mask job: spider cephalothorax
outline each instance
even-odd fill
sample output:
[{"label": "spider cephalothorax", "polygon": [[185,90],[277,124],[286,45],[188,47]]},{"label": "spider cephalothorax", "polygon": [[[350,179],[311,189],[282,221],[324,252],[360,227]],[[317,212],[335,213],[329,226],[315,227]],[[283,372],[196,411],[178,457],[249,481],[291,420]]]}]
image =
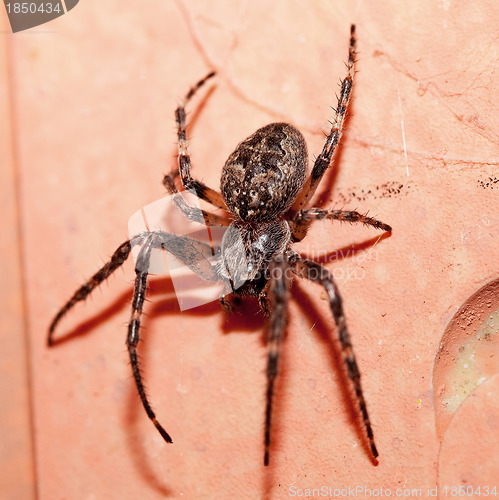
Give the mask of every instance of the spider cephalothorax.
[{"label": "spider cephalothorax", "polygon": [[220,275],[230,286],[232,291],[240,295],[252,295],[259,296],[268,281],[267,267],[273,256],[277,254],[283,254],[289,246],[291,236],[291,232],[288,222],[283,220],[260,223],[256,226],[250,223],[238,221],[232,222],[224,234],[220,250]]},{"label": "spider cephalothorax", "polygon": [[[210,245],[192,238],[161,231],[144,232],[133,236],[118,247],[108,263],[85,283],[59,311],[50,325],[48,343],[52,344],[54,331],[61,318],[78,302],[85,299],[92,290],[106,279],[126,261],[133,246],[140,246],[135,268],[136,274],[131,316],[128,327],[127,344],[136,386],[147,414],[167,442],[173,441],[158,421],[145,393],[137,355],[137,348],[142,310],[146,293],[151,253],[154,248],[161,248],[173,255],[204,280],[225,282],[235,296],[253,295],[259,298],[262,308],[269,316],[266,405],[264,440],[264,464],[268,466],[274,384],[278,371],[279,352],[287,320],[287,305],[291,280],[295,277],[311,280],[324,288],[336,326],[348,375],[353,385],[373,457],[378,455],[360,381],[360,377],[344,315],[338,288],[330,272],[323,266],[302,256],[292,249],[292,242],[303,240],[312,221],[323,219],[358,222],[386,231],[392,231],[389,225],[354,211],[335,210],[307,207],[332,159],[340,139],[352,89],[355,58],[355,29],[352,24],[346,77],[342,82],[335,116],[322,150],[314,162],[311,172],[307,177],[307,146],[301,133],[293,126],[283,123],[274,123],[261,128],[237,146],[224,165],[221,177],[221,194],[191,177],[191,163],[187,148],[185,106],[195,93],[215,73],[210,73],[190,90],[176,111],[179,169],[164,177],[164,185],[172,196],[176,206],[187,219],[208,225],[227,227],[220,246],[214,249]],[[189,206],[179,193],[177,185],[179,177],[183,188],[194,191],[197,197],[226,212],[224,216]]]}]

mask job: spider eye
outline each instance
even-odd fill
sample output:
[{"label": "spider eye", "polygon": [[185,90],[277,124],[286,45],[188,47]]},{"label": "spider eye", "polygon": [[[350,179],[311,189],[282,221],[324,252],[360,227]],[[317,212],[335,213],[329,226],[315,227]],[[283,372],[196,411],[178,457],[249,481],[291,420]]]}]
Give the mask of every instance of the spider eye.
[{"label": "spider eye", "polygon": [[239,195],[240,191],[240,188],[235,188],[234,191],[236,195]]},{"label": "spider eye", "polygon": [[255,190],[250,190],[250,195],[251,197],[255,197],[257,193],[256,192]]}]

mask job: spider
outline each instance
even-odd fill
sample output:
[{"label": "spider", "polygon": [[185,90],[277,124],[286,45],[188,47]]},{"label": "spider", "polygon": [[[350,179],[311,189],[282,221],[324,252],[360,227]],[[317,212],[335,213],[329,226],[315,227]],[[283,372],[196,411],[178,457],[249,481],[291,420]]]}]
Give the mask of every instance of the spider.
[{"label": "spider", "polygon": [[[272,404],[282,342],[287,320],[287,308],[292,280],[295,276],[313,281],[323,287],[326,293],[339,337],[343,359],[354,390],[364,425],[370,450],[375,461],[378,454],[360,380],[360,375],[347,327],[339,290],[330,272],[318,263],[303,257],[292,248],[292,244],[304,238],[312,222],[325,219],[361,223],[391,233],[391,226],[355,211],[333,210],[307,207],[332,159],[341,137],[352,89],[356,51],[355,25],[351,25],[346,78],[341,81],[341,89],[331,129],[309,175],[307,176],[307,147],[303,135],[291,125],[284,123],[273,123],[261,128],[239,144],[227,160],[222,170],[220,193],[191,177],[191,165],[186,134],[186,105],[194,95],[216,72],[211,72],[190,89],[175,111],[178,141],[178,169],[164,177],[163,184],[174,199],[176,207],[189,220],[202,222],[208,226],[226,226],[221,244],[216,248],[195,239],[162,231],[146,231],[132,237],[119,246],[107,263],[83,285],[74,294],[55,316],[49,328],[48,345],[53,345],[54,332],[61,318],[77,303],[83,300],[127,260],[133,247],[140,246],[135,268],[136,276],[126,343],[136,386],[145,411],[165,441],[172,444],[172,439],[159,422],[146,396],[137,354],[141,317],[146,293],[151,252],[156,248],[169,252],[204,280],[226,282],[235,297],[252,296],[258,298],[261,309],[269,317],[266,402],[264,432],[264,465],[268,465],[271,439]],[[181,197],[177,186],[179,178],[184,189],[194,192],[197,197],[224,211],[225,215],[218,215],[187,204]],[[231,308],[224,295],[221,300],[223,306]],[[214,254],[215,264],[207,261]]]}]

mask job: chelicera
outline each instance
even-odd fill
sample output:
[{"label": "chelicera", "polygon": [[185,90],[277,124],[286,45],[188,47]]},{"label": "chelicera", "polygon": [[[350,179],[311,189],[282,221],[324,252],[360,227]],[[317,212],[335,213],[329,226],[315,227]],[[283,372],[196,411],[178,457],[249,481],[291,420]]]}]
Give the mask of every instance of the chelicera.
[{"label": "chelicera", "polygon": [[[239,144],[227,160],[222,170],[220,193],[191,177],[191,163],[187,147],[185,106],[200,87],[216,73],[210,73],[191,88],[175,112],[178,140],[178,169],[165,177],[163,183],[175,202],[176,208],[189,220],[201,222],[209,226],[226,226],[221,244],[216,248],[188,236],[175,235],[164,231],[146,231],[131,238],[118,247],[108,263],[86,282],[58,312],[50,325],[48,343],[52,346],[55,329],[62,317],[78,302],[83,300],[125,262],[134,246],[139,246],[131,316],[128,326],[127,345],[136,386],[146,412],[165,441],[171,443],[172,439],[159,422],[146,396],[137,355],[141,317],[147,286],[151,251],[156,247],[172,254],[204,280],[225,282],[235,297],[253,296],[258,298],[261,308],[269,317],[266,403],[264,433],[264,464],[268,466],[271,436],[272,404],[282,342],[287,321],[287,310],[291,281],[296,277],[314,281],[325,290],[339,337],[344,362],[355,392],[372,456],[376,459],[378,454],[360,380],[360,376],[344,314],[339,290],[330,272],[320,264],[302,256],[292,248],[293,243],[303,240],[312,222],[323,219],[362,223],[380,230],[392,232],[389,225],[355,211],[335,210],[307,207],[332,159],[341,137],[353,84],[356,45],[355,28],[352,24],[346,76],[342,81],[336,110],[331,129],[309,175],[307,171],[308,157],[306,143],[301,133],[293,126],[285,123],[273,123],[263,127]],[[179,194],[179,181],[182,188],[194,192],[198,198],[224,211],[222,215],[189,206]],[[229,307],[227,297],[221,297],[222,305]],[[215,262],[207,260],[215,254]]]}]

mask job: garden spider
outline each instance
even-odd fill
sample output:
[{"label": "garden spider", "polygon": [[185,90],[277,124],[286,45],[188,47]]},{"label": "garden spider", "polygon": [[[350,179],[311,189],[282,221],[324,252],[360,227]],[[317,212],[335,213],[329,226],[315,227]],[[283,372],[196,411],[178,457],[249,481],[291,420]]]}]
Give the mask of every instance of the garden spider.
[{"label": "garden spider", "polygon": [[[354,211],[306,208],[330,164],[341,136],[353,84],[356,42],[354,25],[352,24],[346,76],[342,82],[336,111],[330,132],[307,178],[307,146],[301,133],[290,124],[274,123],[261,128],[237,146],[224,165],[221,177],[221,194],[191,177],[191,163],[187,148],[185,106],[201,86],[216,73],[210,73],[191,88],[175,112],[178,138],[178,170],[164,177],[164,185],[173,197],[176,206],[187,219],[204,223],[208,226],[226,226],[221,245],[216,248],[195,239],[162,231],[146,231],[132,237],[119,246],[108,263],[86,282],[58,312],[50,325],[48,344],[53,345],[53,334],[61,318],[78,302],[83,300],[125,262],[134,246],[140,246],[135,268],[136,272],[131,317],[128,326],[127,345],[136,386],[146,413],[166,442],[173,440],[158,421],[145,393],[137,355],[140,322],[146,292],[151,253],[154,248],[160,248],[172,254],[204,280],[224,282],[235,296],[258,296],[261,309],[270,317],[268,340],[267,383],[264,437],[264,464],[268,466],[271,436],[272,402],[281,346],[287,319],[287,305],[291,281],[296,276],[316,282],[325,289],[336,326],[348,375],[354,387],[372,455],[375,460],[378,455],[360,381],[360,377],[344,315],[339,291],[329,271],[316,262],[305,258],[291,248],[292,243],[303,240],[312,221],[325,219],[362,223],[391,233],[390,225]],[[184,189],[194,191],[197,197],[225,211],[226,215],[217,215],[189,205],[181,198],[176,185],[179,176]],[[229,307],[227,300],[222,296],[222,305]],[[214,255],[215,263],[207,261]]]}]

